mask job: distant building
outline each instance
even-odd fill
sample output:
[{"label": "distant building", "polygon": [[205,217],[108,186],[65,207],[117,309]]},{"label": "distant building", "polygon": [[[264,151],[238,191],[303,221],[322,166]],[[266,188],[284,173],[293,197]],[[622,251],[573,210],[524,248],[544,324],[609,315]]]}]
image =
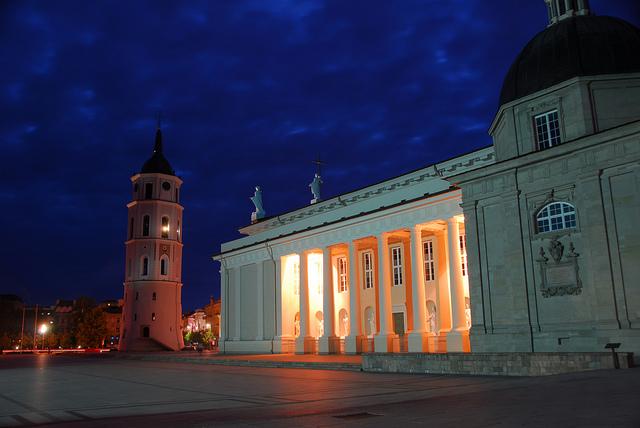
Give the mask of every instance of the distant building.
[{"label": "distant building", "polygon": [[153,155],[145,163],[140,172],[131,177],[132,185],[132,200],[128,205],[128,234],[126,243],[124,298],[119,349],[125,351],[160,349],[179,350],[183,348],[183,338],[180,326],[182,312],[181,297],[182,235],[181,237],[183,208],[179,203],[182,180],[178,178],[163,154],[161,129],[157,128]]},{"label": "distant building", "polygon": [[121,328],[121,324],[123,299],[117,300],[108,300],[104,301],[99,305],[104,314],[107,332],[107,336],[105,340],[104,347],[110,347],[117,348],[119,344],[119,340]]},{"label": "distant building", "polygon": [[220,319],[221,299],[216,300],[211,295],[209,304],[204,307],[204,309],[207,319],[207,323],[211,326],[210,328],[212,332],[214,337],[220,337]]}]

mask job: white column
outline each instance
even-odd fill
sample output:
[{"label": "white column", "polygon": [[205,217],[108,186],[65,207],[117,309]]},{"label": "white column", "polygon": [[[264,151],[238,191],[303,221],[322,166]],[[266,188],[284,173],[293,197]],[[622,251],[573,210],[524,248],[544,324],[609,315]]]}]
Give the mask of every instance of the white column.
[{"label": "white column", "polygon": [[239,266],[234,269],[234,325],[234,336],[233,340],[240,341],[240,326],[241,320],[240,316],[241,304],[240,300],[241,296],[241,270]]},{"label": "white column", "polygon": [[219,348],[223,353],[225,347],[221,346],[228,336],[227,327],[228,329],[227,323],[225,319],[226,313],[225,305],[228,304],[226,293],[227,283],[227,271],[224,266],[221,259],[220,275],[221,281],[221,291],[220,298],[221,296],[220,313],[220,327]]},{"label": "white column", "polygon": [[452,352],[462,352],[469,351],[469,340],[465,314],[465,305],[464,286],[461,268],[461,263],[459,243],[459,233],[458,222],[454,216],[448,220],[448,239],[449,273],[449,283],[451,300],[452,316],[452,327],[451,331],[447,336],[447,351]]},{"label": "white column", "polygon": [[324,334],[319,340],[319,353],[323,354],[327,354],[335,352],[335,348],[334,348],[337,337],[335,336],[334,317],[334,296],[332,282],[332,272],[331,251],[329,247],[325,247],[323,250],[323,308]]},{"label": "white column", "polygon": [[299,261],[299,302],[300,324],[300,332],[299,336],[296,340],[296,353],[305,353],[306,349],[305,343],[310,339],[309,330],[309,296],[307,268],[307,254],[301,251]]},{"label": "white column", "polygon": [[379,280],[377,286],[379,287],[378,294],[378,302],[380,322],[380,330],[374,338],[374,342],[375,352],[388,352],[392,351],[394,333],[392,328],[391,309],[390,268],[388,237],[387,233],[382,233],[377,237],[378,245],[378,254]]},{"label": "white column", "polygon": [[361,352],[361,319],[360,312],[359,285],[357,279],[357,271],[356,248],[355,243],[351,241],[348,248],[349,286],[349,320],[350,324],[349,334],[345,339],[345,352],[348,354],[353,354]]},{"label": "white column", "polygon": [[258,261],[256,267],[256,288],[257,310],[257,315],[256,319],[257,325],[257,329],[256,340],[261,342],[264,338],[264,261]]},{"label": "white column", "polygon": [[276,338],[281,338],[283,329],[282,304],[282,291],[281,264],[282,262],[280,258],[276,258],[274,265],[275,273],[275,298],[276,300],[275,305],[276,319],[275,334]]},{"label": "white column", "polygon": [[426,296],[424,280],[424,255],[421,232],[420,226],[413,226],[410,231],[410,249],[412,272],[412,277],[413,329],[410,333],[408,339],[409,352],[427,352],[426,305]]}]

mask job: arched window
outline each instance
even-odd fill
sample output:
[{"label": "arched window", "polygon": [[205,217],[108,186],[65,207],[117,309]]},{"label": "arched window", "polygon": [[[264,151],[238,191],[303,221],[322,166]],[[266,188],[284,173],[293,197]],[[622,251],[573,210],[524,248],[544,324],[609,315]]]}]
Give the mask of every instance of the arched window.
[{"label": "arched window", "polygon": [[157,300],[157,296],[156,292],[153,292],[152,297],[152,299],[153,301]]},{"label": "arched window", "polygon": [[156,316],[155,313],[152,313],[152,321],[155,321],[156,320]]},{"label": "arched window", "polygon": [[574,228],[576,227],[576,214],[574,205],[564,202],[553,202],[544,206],[538,213],[536,217],[538,233]]},{"label": "arched window", "polygon": [[144,217],[143,215],[143,222],[142,235],[145,236],[149,236],[150,232],[150,217],[149,215],[145,215]]},{"label": "arched window", "polygon": [[130,220],[129,237],[129,239],[133,239],[134,233],[134,219],[133,216]]},{"label": "arched window", "polygon": [[142,276],[146,276],[148,275],[149,267],[149,261],[148,257],[143,257],[142,262]]},{"label": "arched window", "polygon": [[177,230],[176,228],[177,235],[177,239],[180,243],[181,241],[181,235],[180,220],[178,220],[177,225]]},{"label": "arched window", "polygon": [[169,238],[169,229],[170,231],[169,222],[169,218],[165,216],[162,217],[161,237],[167,239]]},{"label": "arched window", "polygon": [[139,292],[136,292],[135,296],[135,300],[138,300],[139,296]]},{"label": "arched window", "polygon": [[160,261],[160,274],[164,276],[168,275],[168,261],[166,256],[163,256]]}]

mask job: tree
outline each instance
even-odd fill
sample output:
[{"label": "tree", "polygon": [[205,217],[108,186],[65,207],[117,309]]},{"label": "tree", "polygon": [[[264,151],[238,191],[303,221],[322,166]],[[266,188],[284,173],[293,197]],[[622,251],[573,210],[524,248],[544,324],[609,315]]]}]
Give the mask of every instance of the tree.
[{"label": "tree", "polygon": [[99,308],[95,307],[90,309],[86,308],[79,314],[78,321],[76,328],[76,339],[78,344],[83,347],[96,348],[101,346],[107,334],[106,320],[103,311]]}]

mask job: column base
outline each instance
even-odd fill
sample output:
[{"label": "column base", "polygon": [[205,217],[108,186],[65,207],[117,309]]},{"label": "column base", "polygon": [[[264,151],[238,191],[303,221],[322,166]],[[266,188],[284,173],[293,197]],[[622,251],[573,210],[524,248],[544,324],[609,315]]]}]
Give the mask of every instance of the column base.
[{"label": "column base", "polygon": [[283,354],[288,353],[295,353],[295,338],[287,336],[275,337],[273,341],[274,342],[273,347],[274,353],[281,353]]},{"label": "column base", "polygon": [[394,341],[397,345],[398,341],[398,334],[380,334],[374,336],[374,352],[379,353],[399,352],[399,349],[394,350]]},{"label": "column base", "polygon": [[336,336],[327,337],[323,336],[318,339],[318,354],[335,354],[340,353],[340,338]]},{"label": "column base", "polygon": [[446,338],[447,344],[447,352],[470,352],[470,346],[469,333],[466,329],[465,331],[452,331],[448,333]]},{"label": "column base", "polygon": [[428,344],[428,333],[424,332],[411,332],[408,336],[408,352],[412,352],[421,353],[430,352]]},{"label": "column base", "polygon": [[317,353],[317,346],[318,342],[316,338],[308,336],[309,337],[298,337],[295,342],[295,354],[308,354]]},{"label": "column base", "polygon": [[345,338],[345,354],[358,354],[362,353],[362,341],[366,336],[352,336],[350,335]]},{"label": "column base", "polygon": [[434,333],[427,333],[428,351],[428,352],[433,353],[443,352],[446,351],[446,338],[443,342],[443,345],[439,347],[440,337]]}]

